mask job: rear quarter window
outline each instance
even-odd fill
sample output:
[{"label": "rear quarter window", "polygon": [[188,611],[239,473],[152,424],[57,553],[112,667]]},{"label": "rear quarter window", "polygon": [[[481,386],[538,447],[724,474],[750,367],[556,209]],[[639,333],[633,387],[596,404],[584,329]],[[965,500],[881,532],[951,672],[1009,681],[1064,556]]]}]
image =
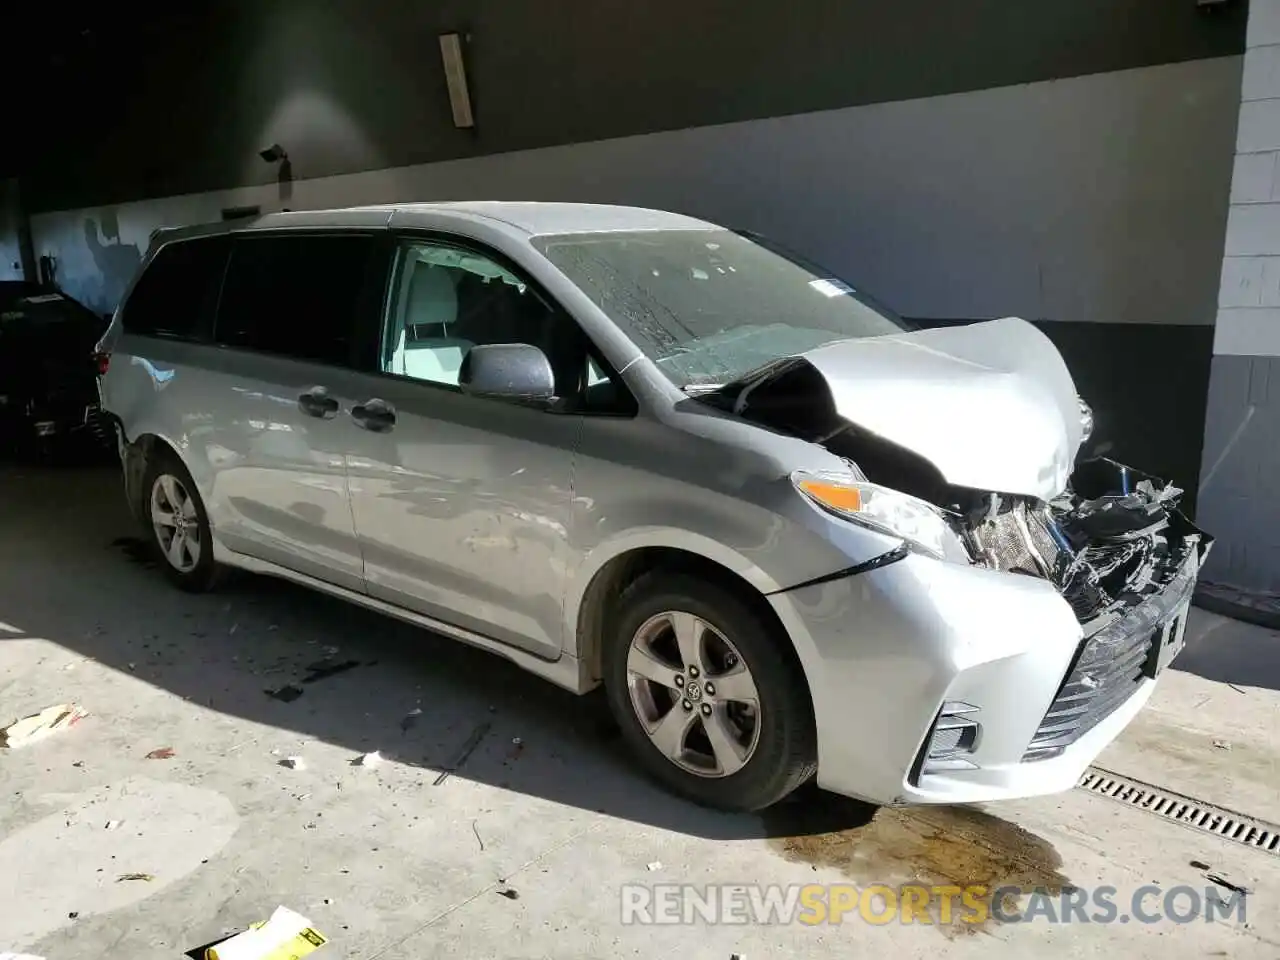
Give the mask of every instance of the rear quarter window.
[{"label": "rear quarter window", "polygon": [[163,246],[143,271],[127,300],[122,315],[123,329],[131,334],[189,340],[203,340],[208,338],[225,271],[229,244],[224,236],[176,241]]}]

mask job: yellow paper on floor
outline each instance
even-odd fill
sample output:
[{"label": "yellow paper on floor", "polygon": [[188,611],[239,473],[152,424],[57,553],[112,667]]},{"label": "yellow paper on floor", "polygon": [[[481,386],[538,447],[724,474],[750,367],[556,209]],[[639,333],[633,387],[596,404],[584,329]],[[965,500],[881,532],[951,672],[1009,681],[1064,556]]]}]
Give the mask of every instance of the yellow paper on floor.
[{"label": "yellow paper on floor", "polygon": [[312,927],[310,920],[281,905],[275,910],[270,919],[205,950],[206,960],[297,960],[310,954],[327,942],[326,938]]}]

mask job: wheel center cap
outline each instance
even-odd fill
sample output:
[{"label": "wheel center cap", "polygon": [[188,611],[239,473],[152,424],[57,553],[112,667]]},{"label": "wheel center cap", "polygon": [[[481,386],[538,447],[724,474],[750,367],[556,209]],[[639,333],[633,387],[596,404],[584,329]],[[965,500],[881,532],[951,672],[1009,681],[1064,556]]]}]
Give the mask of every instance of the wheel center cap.
[{"label": "wheel center cap", "polygon": [[692,701],[699,701],[702,696],[702,690],[700,684],[695,681],[687,681],[685,688],[685,696]]}]

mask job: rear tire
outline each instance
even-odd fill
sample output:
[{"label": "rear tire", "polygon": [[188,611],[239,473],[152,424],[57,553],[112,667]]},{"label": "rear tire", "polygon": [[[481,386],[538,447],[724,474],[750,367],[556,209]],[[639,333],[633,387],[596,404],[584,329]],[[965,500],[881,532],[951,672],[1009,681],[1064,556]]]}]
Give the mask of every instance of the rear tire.
[{"label": "rear tire", "polygon": [[149,457],[141,492],[141,517],[157,562],[171,581],[181,589],[191,592],[205,592],[214,588],[220,579],[221,569],[214,561],[211,531],[206,510],[197,488],[185,466],[176,455],[167,450],[158,450]]},{"label": "rear tire", "polygon": [[699,804],[725,810],[756,811],[778,802],[810,778],[816,769],[816,735],[806,679],[788,644],[754,608],[728,588],[690,575],[656,571],[639,576],[623,593],[604,639],[603,664],[606,695],[623,735],[647,771],[667,788]]}]

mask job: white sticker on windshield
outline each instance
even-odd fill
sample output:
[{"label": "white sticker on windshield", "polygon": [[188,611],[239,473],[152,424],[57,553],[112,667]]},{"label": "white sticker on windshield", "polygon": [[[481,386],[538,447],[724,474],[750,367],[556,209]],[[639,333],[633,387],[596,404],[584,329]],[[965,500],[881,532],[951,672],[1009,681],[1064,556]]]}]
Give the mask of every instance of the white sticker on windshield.
[{"label": "white sticker on windshield", "polygon": [[847,284],[842,281],[834,279],[816,279],[809,282],[809,285],[818,292],[830,298],[853,293],[853,289]]}]

